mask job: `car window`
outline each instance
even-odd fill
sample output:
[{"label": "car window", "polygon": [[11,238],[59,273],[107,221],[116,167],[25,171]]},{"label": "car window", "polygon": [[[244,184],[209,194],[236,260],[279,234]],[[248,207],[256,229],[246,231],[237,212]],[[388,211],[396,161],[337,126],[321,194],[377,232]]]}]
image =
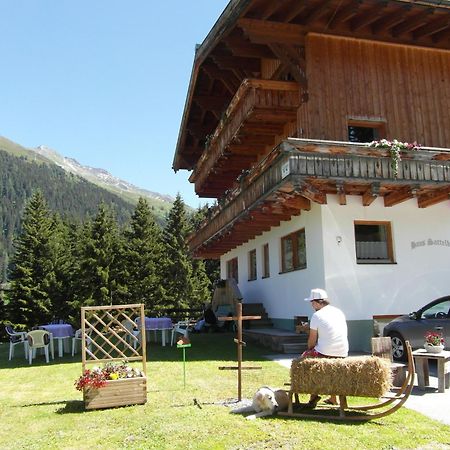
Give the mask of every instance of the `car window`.
[{"label": "car window", "polygon": [[446,300],[446,301],[441,302],[434,305],[429,308],[425,309],[422,313],[422,318],[431,319],[438,319],[447,318],[448,316],[449,311],[450,307],[450,300]]}]

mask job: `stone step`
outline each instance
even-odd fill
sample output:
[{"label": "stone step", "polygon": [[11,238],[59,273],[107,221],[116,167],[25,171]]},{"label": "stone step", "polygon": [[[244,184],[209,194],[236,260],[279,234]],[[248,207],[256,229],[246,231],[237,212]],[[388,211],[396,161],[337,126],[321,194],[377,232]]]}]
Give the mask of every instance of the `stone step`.
[{"label": "stone step", "polygon": [[253,342],[271,349],[277,352],[283,352],[283,345],[288,343],[303,345],[306,349],[306,335],[300,335],[290,331],[272,328],[251,328],[251,329],[243,329],[244,341]]},{"label": "stone step", "polygon": [[266,312],[264,307],[262,303],[243,303],[242,308],[244,316],[245,315],[261,315],[266,314]]},{"label": "stone step", "polygon": [[244,329],[265,328],[270,328],[274,326],[268,315],[262,303],[243,303],[242,306],[244,316],[261,316],[261,319],[253,320],[247,320],[243,322]]},{"label": "stone step", "polygon": [[282,345],[282,349],[283,353],[295,353],[299,355],[304,352],[307,348],[307,343],[305,342],[294,342],[292,343],[283,343]]},{"label": "stone step", "polygon": [[265,328],[271,328],[273,327],[273,323],[270,319],[266,318],[267,319],[261,318],[263,319],[257,320],[245,321],[243,327],[244,329]]}]

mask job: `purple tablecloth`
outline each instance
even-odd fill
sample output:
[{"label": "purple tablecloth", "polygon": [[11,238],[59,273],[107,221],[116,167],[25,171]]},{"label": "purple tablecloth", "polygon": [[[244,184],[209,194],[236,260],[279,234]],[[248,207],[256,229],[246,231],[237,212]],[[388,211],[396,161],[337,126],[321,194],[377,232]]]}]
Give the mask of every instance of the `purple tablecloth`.
[{"label": "purple tablecloth", "polygon": [[[146,330],[157,330],[168,329],[172,329],[172,322],[170,318],[153,318],[145,317],[145,326]],[[139,323],[139,319],[137,319],[138,324]]]},{"label": "purple tablecloth", "polygon": [[46,325],[43,325],[38,328],[40,328],[50,332],[53,336],[55,338],[73,337],[74,336],[74,332],[73,327],[69,324],[50,324]]}]

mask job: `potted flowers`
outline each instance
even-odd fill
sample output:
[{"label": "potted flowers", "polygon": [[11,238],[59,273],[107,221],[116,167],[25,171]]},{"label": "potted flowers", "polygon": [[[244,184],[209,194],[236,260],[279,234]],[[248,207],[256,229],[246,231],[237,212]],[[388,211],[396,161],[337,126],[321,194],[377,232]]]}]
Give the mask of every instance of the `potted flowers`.
[{"label": "potted flowers", "polygon": [[394,177],[397,178],[398,173],[399,163],[402,159],[401,156],[402,152],[410,151],[415,150],[419,150],[421,146],[415,142],[411,143],[405,142],[401,142],[396,139],[391,141],[386,139],[381,139],[381,140],[369,142],[369,146],[372,147],[386,149],[388,150],[391,158],[391,169],[392,167]]},{"label": "potted flowers", "polygon": [[427,331],[425,335],[425,342],[424,347],[427,352],[434,353],[439,353],[443,350],[445,346],[445,342],[443,337],[441,333],[437,331]]},{"label": "potted flowers", "polygon": [[143,372],[139,369],[128,366],[125,362],[119,363],[108,362],[103,368],[97,367],[85,370],[83,374],[75,381],[75,385],[76,389],[82,391],[86,409],[96,409],[136,404],[141,404],[146,403],[146,378]]}]

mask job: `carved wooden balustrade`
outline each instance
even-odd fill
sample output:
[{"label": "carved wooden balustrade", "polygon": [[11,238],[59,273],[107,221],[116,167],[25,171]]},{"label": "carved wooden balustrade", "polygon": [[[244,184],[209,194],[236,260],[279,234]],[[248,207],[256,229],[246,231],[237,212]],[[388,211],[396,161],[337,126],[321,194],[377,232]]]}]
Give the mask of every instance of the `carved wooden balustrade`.
[{"label": "carved wooden balustrade", "polygon": [[439,149],[425,148],[415,151],[404,152],[396,174],[393,168],[391,158],[386,150],[370,147],[366,144],[356,144],[326,141],[314,141],[302,139],[289,139],[284,141],[265,159],[246,176],[240,187],[228,195],[221,206],[215,209],[199,231],[190,237],[189,246],[195,256],[214,258],[247,241],[294,215],[310,208],[310,201],[326,205],[326,194],[338,195],[340,204],[346,204],[346,195],[361,195],[363,206],[368,206],[378,197],[383,197],[385,207],[389,207],[412,198],[416,198],[418,207],[424,208],[448,199],[450,192],[450,149]]},{"label": "carved wooden balustrade", "polygon": [[246,79],[241,85],[230,103],[213,135],[209,137],[206,147],[189,180],[195,183],[196,192],[201,196],[217,197],[233,184],[236,178],[242,170],[249,167],[262,155],[267,154],[267,148],[272,149],[275,145],[276,136],[284,135],[284,126],[290,122],[295,122],[297,110],[300,104],[300,93],[298,83],[266,80]]}]

